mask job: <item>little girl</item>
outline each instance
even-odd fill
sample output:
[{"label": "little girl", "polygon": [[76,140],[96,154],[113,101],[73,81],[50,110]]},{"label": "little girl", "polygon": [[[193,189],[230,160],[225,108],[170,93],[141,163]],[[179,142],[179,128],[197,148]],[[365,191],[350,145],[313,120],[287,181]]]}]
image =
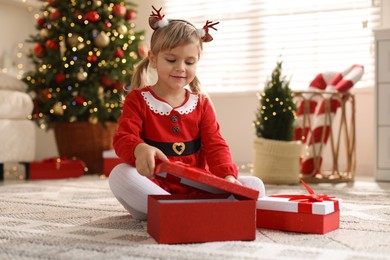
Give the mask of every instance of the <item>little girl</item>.
[{"label": "little girl", "polygon": [[[147,57],[138,64],[133,74],[131,90],[125,98],[122,114],[119,120],[119,128],[114,138],[113,144],[117,155],[127,163],[116,166],[109,175],[109,183],[111,190],[120,203],[137,219],[147,219],[147,197],[151,194],[184,194],[190,192],[186,188],[153,178],[156,160],[165,161],[180,161],[191,166],[206,170],[215,175],[230,181],[257,189],[264,197],[264,185],[260,179],[250,176],[238,177],[238,170],[232,159],[228,145],[221,135],[215,112],[210,99],[205,95],[200,93],[200,84],[196,76],[197,65],[204,43],[212,40],[208,30],[218,24],[207,21],[206,25],[200,30],[196,29],[192,24],[183,20],[167,20],[155,7],[149,19],[149,23],[154,32],[151,38],[151,48]],[[149,86],[144,85],[144,78],[148,65],[157,70],[158,79],[155,85]],[[190,90],[184,87],[188,85]]]}]

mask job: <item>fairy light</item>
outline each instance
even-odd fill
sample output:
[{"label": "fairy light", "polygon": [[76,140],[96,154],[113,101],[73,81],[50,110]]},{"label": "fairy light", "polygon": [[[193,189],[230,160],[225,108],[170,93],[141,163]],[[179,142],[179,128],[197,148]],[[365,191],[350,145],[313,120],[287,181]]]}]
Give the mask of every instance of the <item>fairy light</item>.
[{"label": "fairy light", "polygon": [[[94,39],[88,40],[75,34],[75,33],[61,35],[57,38],[51,37],[56,41],[66,43],[67,38],[72,37],[77,37],[78,42],[75,47],[67,45],[60,46],[61,61],[63,68],[56,68],[54,74],[65,69],[74,67],[82,60],[85,53],[80,51],[83,48],[93,49],[94,55],[99,57],[97,65],[100,67],[108,66],[108,68],[119,69],[118,73],[122,75],[127,75],[131,69],[126,70],[123,65],[138,59],[137,52],[129,49],[135,47],[129,44],[134,44],[127,40],[126,43],[121,43],[122,50],[130,54],[130,59],[129,56],[118,58],[108,56],[106,49],[95,47]],[[31,76],[27,74],[25,79],[38,95],[39,88],[46,99],[53,99],[52,108],[44,108],[45,111],[37,111],[29,117],[35,120],[42,129],[47,128],[47,124],[50,120],[47,112],[57,116],[61,116],[67,108],[74,105],[74,101],[63,103],[53,100],[68,92],[76,92],[79,96],[78,89],[79,85],[76,81],[73,85],[65,84],[65,90],[61,84],[53,83],[51,79],[47,82],[43,75]],[[41,18],[45,20],[45,24],[43,28],[49,31],[59,26],[61,22],[66,22],[72,28],[87,25],[91,26],[92,23],[84,19],[83,15],[71,16],[62,16],[56,21],[49,19],[50,15],[57,9],[44,2],[43,6],[46,10],[33,14],[35,19]],[[109,100],[105,103],[106,111],[110,112],[119,107],[123,107],[121,103],[111,100],[117,98],[112,94],[122,94],[121,89],[117,89],[113,88],[107,92],[103,90],[100,97]],[[75,105],[83,105],[90,114],[89,118],[91,123],[101,121],[98,106],[93,98],[85,97],[86,101]],[[122,34],[121,31],[112,30],[104,33],[108,36],[110,42],[126,39],[130,38],[132,40],[144,39],[144,36],[135,36],[132,30]],[[85,70],[97,64],[86,61],[86,63],[82,62],[84,67],[79,70],[66,72],[66,79],[71,80],[74,75],[90,75]],[[108,12],[112,12],[115,3],[107,4],[99,0],[86,0],[88,1],[85,5],[95,5],[104,7]],[[45,57],[36,57],[41,60],[38,66],[38,71],[43,74],[53,69],[51,64],[43,64]],[[79,5],[77,0],[70,0],[65,6],[73,13],[77,12],[75,7]],[[77,116],[68,115],[65,121],[76,121],[81,118]],[[17,68],[21,71],[25,69],[25,65],[21,63],[17,63]],[[21,50],[16,55],[17,59],[23,59],[23,53]],[[126,25],[126,32],[129,26],[134,29],[135,23],[130,23]],[[116,19],[113,15],[108,14],[108,20]],[[24,3],[32,1],[26,0],[19,0]],[[95,31],[103,30],[100,28]],[[31,53],[34,55],[39,53]],[[22,49],[23,45],[19,47]]]}]

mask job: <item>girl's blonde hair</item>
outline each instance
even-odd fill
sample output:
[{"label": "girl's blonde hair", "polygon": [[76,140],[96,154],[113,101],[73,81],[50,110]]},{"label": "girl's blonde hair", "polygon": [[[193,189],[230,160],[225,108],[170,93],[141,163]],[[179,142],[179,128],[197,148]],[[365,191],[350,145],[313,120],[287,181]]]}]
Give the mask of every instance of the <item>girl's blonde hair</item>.
[{"label": "girl's blonde hair", "polygon": [[[190,23],[186,21],[182,20],[170,20],[168,25],[161,28],[156,29],[153,34],[151,38],[151,43],[150,50],[154,55],[158,55],[160,51],[170,50],[177,47],[188,44],[193,43],[198,45],[199,56],[203,49],[203,45],[201,37],[197,29]],[[149,62],[148,56],[142,60],[135,66],[131,82],[131,87],[130,91],[136,89],[145,87],[146,79],[146,73],[148,68]],[[196,76],[195,76],[194,80],[189,84],[191,91],[192,91],[197,93],[201,91],[200,82]]]}]

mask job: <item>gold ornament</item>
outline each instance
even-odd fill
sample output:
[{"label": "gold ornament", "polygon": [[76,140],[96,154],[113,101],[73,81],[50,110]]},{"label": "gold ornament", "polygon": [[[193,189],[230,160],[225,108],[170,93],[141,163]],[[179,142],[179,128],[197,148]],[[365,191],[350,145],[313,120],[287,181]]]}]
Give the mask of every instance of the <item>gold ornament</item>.
[{"label": "gold ornament", "polygon": [[75,47],[79,44],[79,40],[78,39],[79,35],[75,34],[71,34],[67,39],[67,44],[68,42],[69,46],[73,48],[74,47]]},{"label": "gold ornament", "polygon": [[126,27],[124,24],[122,24],[118,26],[117,31],[121,34],[126,34],[128,31],[127,25]]},{"label": "gold ornament", "polygon": [[62,103],[60,102],[58,102],[54,104],[53,109],[55,115],[60,115],[60,116],[64,114],[64,109],[63,111]]},{"label": "gold ornament", "polygon": [[40,34],[41,38],[46,39],[49,35],[49,31],[45,28],[44,28],[40,30]]},{"label": "gold ornament", "polygon": [[77,73],[77,78],[79,81],[83,81],[87,79],[88,75],[88,73],[81,69],[79,73]]},{"label": "gold ornament", "polygon": [[100,32],[96,37],[94,40],[95,45],[100,48],[101,48],[105,47],[109,45],[110,40],[106,33],[104,32]]},{"label": "gold ornament", "polygon": [[103,87],[99,87],[98,92],[98,98],[101,100],[105,99],[104,98],[104,88]]},{"label": "gold ornament", "polygon": [[61,40],[59,43],[60,47],[59,45],[60,50],[60,54],[61,58],[63,58],[66,51],[66,47],[65,40]]}]

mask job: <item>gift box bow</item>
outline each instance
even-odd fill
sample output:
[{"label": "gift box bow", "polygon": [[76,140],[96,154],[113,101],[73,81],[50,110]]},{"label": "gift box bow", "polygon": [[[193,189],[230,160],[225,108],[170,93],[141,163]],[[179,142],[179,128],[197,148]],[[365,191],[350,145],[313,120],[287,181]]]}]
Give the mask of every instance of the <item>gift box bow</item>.
[{"label": "gift box bow", "polygon": [[330,196],[326,194],[315,194],[315,193],[302,179],[301,182],[302,183],[309,194],[296,194],[298,195],[292,194],[270,195],[270,197],[281,198],[288,198],[288,201],[294,201],[298,202],[298,212],[301,213],[305,213],[309,214],[313,213],[313,204],[316,203],[321,203],[327,201],[331,201],[333,204],[334,210],[332,211],[338,211],[340,208],[340,200],[333,196]]}]

